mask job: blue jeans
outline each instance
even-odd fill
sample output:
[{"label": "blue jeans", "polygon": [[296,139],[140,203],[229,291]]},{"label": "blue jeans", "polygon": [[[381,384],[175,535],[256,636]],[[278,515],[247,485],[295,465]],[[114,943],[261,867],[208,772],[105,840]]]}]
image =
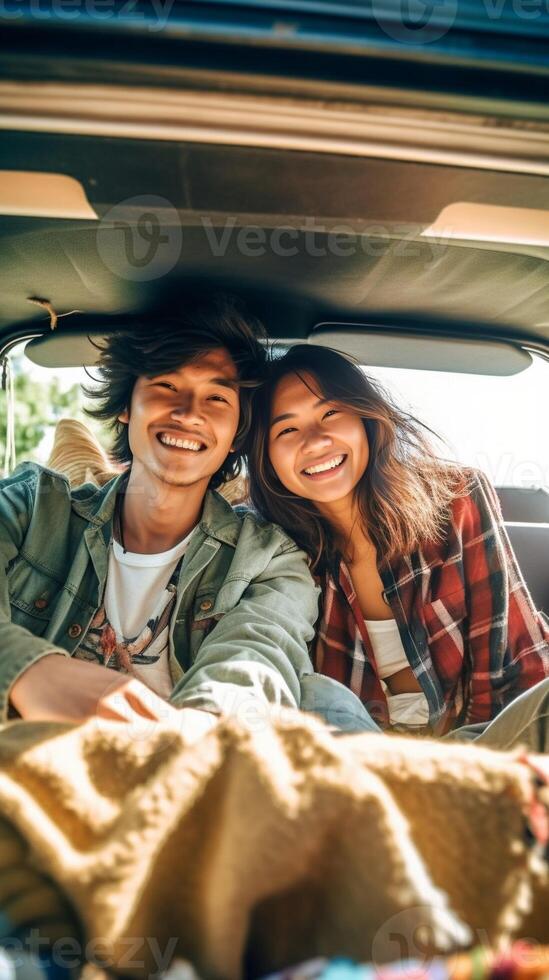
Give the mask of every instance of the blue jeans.
[{"label": "blue jeans", "polygon": [[[466,725],[450,732],[443,738],[474,742],[488,748],[503,751],[522,745],[531,752],[544,753],[549,751],[549,677],[520,695],[499,714],[493,721]],[[333,729],[335,734],[347,734],[365,732],[382,733],[380,728],[357,697],[346,687],[321,674],[311,674],[302,679],[302,697],[301,708],[321,715]]]}]

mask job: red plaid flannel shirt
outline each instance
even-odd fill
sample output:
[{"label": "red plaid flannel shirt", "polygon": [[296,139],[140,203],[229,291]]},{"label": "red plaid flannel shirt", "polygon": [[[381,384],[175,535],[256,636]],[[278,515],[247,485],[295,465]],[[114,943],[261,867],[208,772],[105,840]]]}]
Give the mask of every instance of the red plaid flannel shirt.
[{"label": "red plaid flannel shirt", "polygon": [[[490,721],[515,697],[549,675],[549,623],[536,610],[523,580],[503,522],[499,501],[491,483],[482,472],[473,471],[470,494],[454,500],[444,541],[426,546],[391,564],[381,563],[379,570],[386,597],[398,626],[405,653],[429,704],[431,731],[438,736],[462,724]],[[338,581],[327,574],[323,592],[323,606],[313,657],[316,670],[347,685],[360,699],[382,729],[389,725],[387,701],[377,672],[373,650],[347,567],[341,562]]]}]

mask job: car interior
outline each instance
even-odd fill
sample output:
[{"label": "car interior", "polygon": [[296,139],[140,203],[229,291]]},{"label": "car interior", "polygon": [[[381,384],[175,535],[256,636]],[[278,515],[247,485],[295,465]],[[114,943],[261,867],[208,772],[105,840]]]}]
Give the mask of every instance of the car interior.
[{"label": "car interior", "polygon": [[[475,378],[487,391],[475,410],[488,429],[500,420],[488,393],[491,378],[505,385],[549,367],[549,11],[540,3],[534,16],[523,15],[520,1],[498,5],[487,0],[448,0],[404,17],[396,0],[201,0],[82,2],[76,10],[55,0],[6,0],[0,15],[0,403],[11,427],[18,407],[10,408],[10,362],[24,348],[24,371],[94,368],[99,339],[137,323],[174,318],[189,287],[231,293],[266,325],[271,342],[282,349],[294,343],[329,346],[350,354],[367,370],[445,378],[445,413],[458,417],[467,399],[456,378]],[[537,478],[495,479],[507,530],[536,607],[549,617],[549,469]],[[545,446],[547,416],[518,402],[509,406],[533,441]],[[428,425],[439,422],[436,401]]]}]

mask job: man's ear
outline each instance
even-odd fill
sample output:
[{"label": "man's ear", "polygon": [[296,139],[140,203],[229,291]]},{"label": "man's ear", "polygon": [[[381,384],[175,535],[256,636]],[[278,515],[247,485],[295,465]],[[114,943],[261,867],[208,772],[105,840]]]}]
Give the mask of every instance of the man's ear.
[{"label": "man's ear", "polygon": [[120,413],[117,420],[123,423],[128,424],[129,422],[129,414],[128,409],[124,409],[122,413]]}]

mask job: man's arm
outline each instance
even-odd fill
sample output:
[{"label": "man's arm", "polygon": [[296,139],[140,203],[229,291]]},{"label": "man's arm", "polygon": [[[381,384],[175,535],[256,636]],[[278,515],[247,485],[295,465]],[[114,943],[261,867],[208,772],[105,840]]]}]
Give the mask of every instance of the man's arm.
[{"label": "man's arm", "polygon": [[44,657],[55,653],[61,656],[68,656],[67,652],[48,641],[34,635],[28,630],[12,622],[9,596],[7,572],[11,564],[16,561],[32,518],[36,483],[30,471],[22,471],[2,481],[0,488],[0,724],[7,720],[11,688],[23,672]]},{"label": "man's arm", "polygon": [[[174,720],[175,711],[138,680],[116,672],[101,665],[72,659],[67,651],[12,622],[7,573],[11,564],[16,561],[28,530],[35,506],[36,483],[30,471],[23,471],[3,481],[0,486],[0,724],[7,722],[10,707],[14,708],[23,719],[61,721],[78,723],[95,716],[137,724],[141,720]],[[186,712],[178,720],[178,727],[184,737],[193,740],[211,727],[212,718],[203,712]]]},{"label": "man's arm", "polygon": [[295,546],[288,546],[273,557],[263,572],[249,584],[237,605],[222,617],[200,648],[195,662],[174,689],[171,700],[176,707],[190,706],[224,714],[235,714],[250,719],[267,714],[270,706],[300,707],[300,679],[313,671],[306,644],[314,637],[314,627],[317,617],[318,590],[309,571],[305,554]]}]

